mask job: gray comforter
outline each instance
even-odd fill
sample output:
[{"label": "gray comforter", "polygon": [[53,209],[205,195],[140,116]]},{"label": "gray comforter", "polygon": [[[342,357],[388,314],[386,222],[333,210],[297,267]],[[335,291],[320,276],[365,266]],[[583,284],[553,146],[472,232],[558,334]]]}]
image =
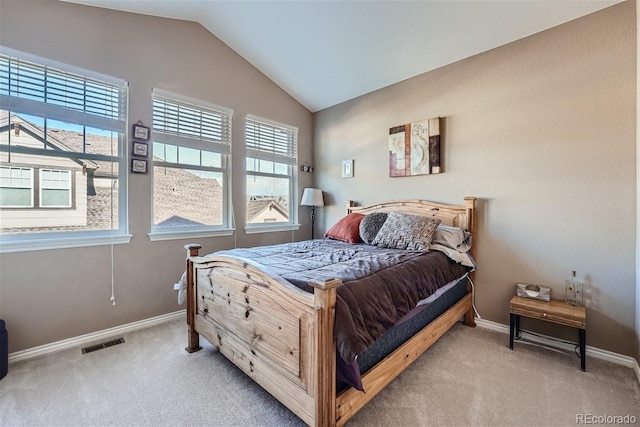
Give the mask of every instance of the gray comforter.
[{"label": "gray comforter", "polygon": [[464,275],[470,269],[449,259],[445,254],[436,251],[420,252],[384,248],[363,244],[352,244],[325,238],[321,239],[278,245],[235,249],[216,253],[246,260],[251,260],[271,275],[276,275],[309,292],[314,290],[307,283],[312,280],[321,281],[335,278],[342,280],[343,284],[337,288],[335,335],[339,355],[347,362],[351,362],[387,330],[393,326],[422,299],[426,298],[442,286]]}]

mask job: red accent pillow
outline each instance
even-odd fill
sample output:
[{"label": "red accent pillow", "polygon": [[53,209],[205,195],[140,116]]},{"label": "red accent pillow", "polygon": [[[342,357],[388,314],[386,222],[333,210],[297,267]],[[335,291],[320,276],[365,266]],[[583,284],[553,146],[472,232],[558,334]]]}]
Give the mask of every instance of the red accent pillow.
[{"label": "red accent pillow", "polygon": [[365,215],[357,213],[351,213],[339,220],[339,221],[329,229],[325,235],[325,237],[343,241],[349,243],[357,243],[361,242],[359,231],[360,222],[361,222]]}]

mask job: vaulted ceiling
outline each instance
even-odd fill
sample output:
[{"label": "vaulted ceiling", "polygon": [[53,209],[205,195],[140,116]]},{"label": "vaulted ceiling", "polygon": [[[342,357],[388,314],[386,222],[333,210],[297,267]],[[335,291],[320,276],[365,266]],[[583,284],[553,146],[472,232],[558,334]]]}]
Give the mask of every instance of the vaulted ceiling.
[{"label": "vaulted ceiling", "polygon": [[621,0],[567,1],[271,1],[159,0],[66,0],[71,2],[132,12],[198,22],[257,68],[312,112],[317,111],[454,62],[511,42],[616,4]]}]

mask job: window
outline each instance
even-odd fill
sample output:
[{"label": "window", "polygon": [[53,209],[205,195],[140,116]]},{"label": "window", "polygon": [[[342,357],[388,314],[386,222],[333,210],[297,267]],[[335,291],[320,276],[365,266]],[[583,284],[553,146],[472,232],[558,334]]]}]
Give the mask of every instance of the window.
[{"label": "window", "polygon": [[13,207],[33,207],[33,170],[30,168],[14,167],[0,166],[0,207],[6,208]]},{"label": "window", "polygon": [[62,170],[40,169],[40,206],[45,207],[71,207],[71,173],[67,170]]},{"label": "window", "polygon": [[[66,170],[38,169],[19,167],[0,166],[0,208],[11,208],[34,209],[41,208],[72,208],[72,184],[71,171]],[[39,186],[34,188],[34,172],[39,178]]]},{"label": "window", "polygon": [[297,137],[297,128],[253,116],[247,116],[245,133],[246,149],[246,186],[247,206],[246,225],[247,229],[256,231],[290,229],[295,226],[297,219],[297,212],[295,200],[296,189]]},{"label": "window", "polygon": [[231,148],[231,130],[232,110],[155,89],[153,95],[153,226],[150,238],[154,240],[177,238],[196,235],[204,236],[231,234],[229,167]]},{"label": "window", "polygon": [[0,46],[0,236],[0,252],[128,242],[126,210],[126,180],[127,83],[121,80],[23,53]]}]

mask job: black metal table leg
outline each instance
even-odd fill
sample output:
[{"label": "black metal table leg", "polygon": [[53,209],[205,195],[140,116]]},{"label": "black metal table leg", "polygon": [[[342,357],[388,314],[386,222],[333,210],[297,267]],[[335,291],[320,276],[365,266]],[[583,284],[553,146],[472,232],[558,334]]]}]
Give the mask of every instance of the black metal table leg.
[{"label": "black metal table leg", "polygon": [[579,344],[580,348],[581,366],[581,370],[584,371],[586,370],[586,330],[581,328],[580,330],[579,328]]},{"label": "black metal table leg", "polygon": [[515,324],[517,315],[510,313],[510,334],[509,347],[512,351],[513,350],[514,340]]}]

